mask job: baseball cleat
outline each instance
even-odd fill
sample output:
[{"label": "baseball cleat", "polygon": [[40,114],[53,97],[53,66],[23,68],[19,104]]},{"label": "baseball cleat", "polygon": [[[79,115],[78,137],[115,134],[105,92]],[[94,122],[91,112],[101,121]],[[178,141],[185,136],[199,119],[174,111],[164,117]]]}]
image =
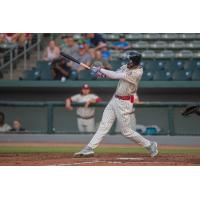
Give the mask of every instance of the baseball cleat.
[{"label": "baseball cleat", "polygon": [[150,146],[148,147],[147,148],[147,149],[149,152],[152,158],[153,157],[154,157],[158,155],[157,143],[155,142],[151,142]]},{"label": "baseball cleat", "polygon": [[87,146],[86,147],[81,150],[81,151],[74,154],[74,157],[90,157],[94,156],[94,152],[92,148]]}]

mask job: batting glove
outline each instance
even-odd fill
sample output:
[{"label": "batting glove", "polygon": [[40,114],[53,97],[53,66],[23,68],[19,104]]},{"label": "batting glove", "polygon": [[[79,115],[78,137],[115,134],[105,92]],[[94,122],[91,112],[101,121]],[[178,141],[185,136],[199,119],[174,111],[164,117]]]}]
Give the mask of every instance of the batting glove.
[{"label": "batting glove", "polygon": [[95,66],[91,68],[91,75],[96,77],[99,78],[104,78],[107,76],[105,75],[102,73],[100,72],[102,71],[100,71],[102,67],[101,66],[95,67]]}]

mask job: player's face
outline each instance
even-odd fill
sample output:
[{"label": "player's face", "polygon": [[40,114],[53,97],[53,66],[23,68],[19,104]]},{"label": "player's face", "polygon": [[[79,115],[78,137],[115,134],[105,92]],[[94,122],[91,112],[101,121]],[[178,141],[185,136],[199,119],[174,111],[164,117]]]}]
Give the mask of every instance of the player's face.
[{"label": "player's face", "polygon": [[82,94],[85,95],[89,94],[90,93],[90,89],[85,88],[83,89],[82,90]]},{"label": "player's face", "polygon": [[128,64],[127,62],[127,68],[132,69],[139,67],[138,66],[134,64],[132,60],[129,60]]}]

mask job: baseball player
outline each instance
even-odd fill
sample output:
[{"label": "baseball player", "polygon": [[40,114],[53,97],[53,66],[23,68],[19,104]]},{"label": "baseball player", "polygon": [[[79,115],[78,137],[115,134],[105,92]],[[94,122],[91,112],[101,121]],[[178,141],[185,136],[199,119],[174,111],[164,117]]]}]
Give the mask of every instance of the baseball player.
[{"label": "baseball player", "polygon": [[71,97],[66,99],[66,109],[71,110],[73,110],[72,103],[72,102],[85,103],[85,106],[83,107],[78,107],[77,110],[77,120],[78,128],[80,132],[94,132],[95,130],[95,119],[94,117],[95,113],[95,109],[94,107],[90,107],[89,108],[90,104],[102,101],[97,95],[91,93],[91,89],[89,85],[87,84],[82,85],[81,94],[77,94]]},{"label": "baseball player", "polygon": [[121,133],[127,138],[136,143],[146,148],[149,152],[151,157],[155,157],[158,154],[157,143],[148,140],[141,135],[135,131],[131,129],[131,117],[130,113],[132,113],[133,109],[134,98],[134,94],[137,90],[139,82],[143,73],[143,69],[140,65],[141,55],[138,51],[133,51],[128,53],[128,63],[122,66],[120,70],[116,72],[104,69],[101,67],[94,67],[90,70],[98,77],[105,77],[113,79],[119,79],[118,85],[116,91],[111,100],[106,107],[104,111],[103,116],[97,131],[89,143],[89,144],[84,147],[81,151],[74,154],[75,157],[85,157],[94,155],[94,149],[98,146],[110,129],[116,118],[117,118],[118,122],[119,120]]}]

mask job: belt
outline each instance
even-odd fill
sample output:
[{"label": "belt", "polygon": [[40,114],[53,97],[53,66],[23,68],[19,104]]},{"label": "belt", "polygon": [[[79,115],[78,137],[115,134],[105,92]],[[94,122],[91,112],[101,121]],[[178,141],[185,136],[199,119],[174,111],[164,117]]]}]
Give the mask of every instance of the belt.
[{"label": "belt", "polygon": [[95,117],[93,116],[87,117],[83,117],[79,115],[76,116],[79,118],[86,119],[90,119]]},{"label": "belt", "polygon": [[123,96],[115,95],[115,97],[121,100],[130,100],[131,103],[134,103],[134,96],[133,95],[129,96]]}]

